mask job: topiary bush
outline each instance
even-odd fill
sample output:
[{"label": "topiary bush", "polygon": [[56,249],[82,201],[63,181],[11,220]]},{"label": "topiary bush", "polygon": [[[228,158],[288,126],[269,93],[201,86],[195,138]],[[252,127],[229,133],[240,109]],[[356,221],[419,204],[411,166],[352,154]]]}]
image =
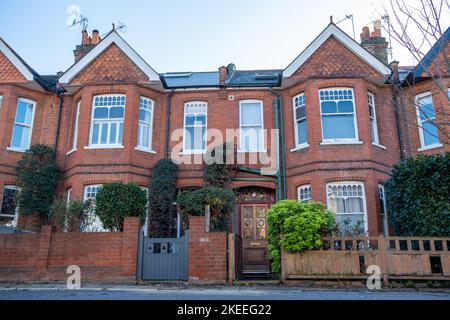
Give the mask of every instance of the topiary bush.
[{"label": "topiary bush", "polygon": [[299,202],[295,200],[280,200],[268,210],[268,244],[269,258],[271,262],[272,272],[276,273],[280,273],[280,255],[281,247],[290,252],[301,252],[305,250],[318,249],[322,244],[321,238],[330,234],[335,224],[334,214],[328,211],[324,204],[316,202]]},{"label": "topiary bush", "polygon": [[20,191],[17,200],[21,214],[30,215],[38,214],[42,223],[47,224],[49,221],[49,211],[55,196],[55,190],[60,174],[60,169],[54,158],[54,150],[49,146],[41,144],[32,145],[25,153],[23,157],[19,162],[16,168],[18,184]]},{"label": "topiary bush", "polygon": [[391,224],[396,235],[401,236],[439,236],[446,237],[450,236],[450,152],[440,155],[420,155],[415,158],[408,159],[394,166],[391,177],[385,184],[388,215]]},{"label": "topiary bush", "polygon": [[169,237],[172,223],[173,204],[176,200],[176,182],[178,166],[169,159],[162,159],[157,162],[153,170],[150,182],[149,193],[149,237]]},{"label": "topiary bush", "polygon": [[134,183],[129,183],[115,182],[113,183],[104,184],[99,190],[96,196],[95,205],[95,213],[100,219],[104,228],[110,231],[123,231],[124,218],[133,216],[140,217],[142,223],[145,219],[147,200],[146,192]]}]

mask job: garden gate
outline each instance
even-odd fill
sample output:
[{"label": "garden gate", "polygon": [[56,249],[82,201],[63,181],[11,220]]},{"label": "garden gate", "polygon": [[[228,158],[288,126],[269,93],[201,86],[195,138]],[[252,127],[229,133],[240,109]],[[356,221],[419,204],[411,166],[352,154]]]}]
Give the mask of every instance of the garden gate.
[{"label": "garden gate", "polygon": [[144,235],[143,228],[140,233],[139,246],[138,276],[138,280],[188,280],[188,245],[189,237],[188,230],[182,238],[149,238]]}]

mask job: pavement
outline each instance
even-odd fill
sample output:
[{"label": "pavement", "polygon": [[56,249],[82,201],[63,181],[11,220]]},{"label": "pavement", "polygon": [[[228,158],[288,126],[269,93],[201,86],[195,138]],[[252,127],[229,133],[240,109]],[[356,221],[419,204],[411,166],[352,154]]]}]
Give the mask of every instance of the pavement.
[{"label": "pavement", "polygon": [[335,288],[307,288],[283,286],[205,286],[201,287],[158,285],[113,285],[91,284],[83,285],[81,289],[68,290],[65,285],[56,284],[14,285],[0,284],[0,300],[362,300],[366,301],[373,300],[450,300],[450,289],[391,289],[371,290],[364,288],[353,288],[349,289]]}]

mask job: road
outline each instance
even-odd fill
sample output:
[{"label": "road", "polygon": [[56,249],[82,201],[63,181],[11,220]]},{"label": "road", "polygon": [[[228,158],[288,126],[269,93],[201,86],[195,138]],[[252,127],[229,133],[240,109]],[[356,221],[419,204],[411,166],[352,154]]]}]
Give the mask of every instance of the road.
[{"label": "road", "polygon": [[0,300],[169,300],[289,300],[418,300],[450,300],[450,290],[413,290],[409,289],[399,290],[378,290],[374,291],[366,289],[323,289],[271,286],[236,286],[232,287],[226,286],[199,287],[157,286],[86,286],[79,290],[68,290],[60,285],[32,285],[6,286],[0,284]]}]

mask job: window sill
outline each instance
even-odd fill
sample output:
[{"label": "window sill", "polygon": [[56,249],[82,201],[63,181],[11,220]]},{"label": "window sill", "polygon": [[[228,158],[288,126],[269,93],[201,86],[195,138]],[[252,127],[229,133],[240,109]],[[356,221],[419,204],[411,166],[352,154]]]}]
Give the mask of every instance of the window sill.
[{"label": "window sill", "polygon": [[319,144],[322,145],[362,145],[363,143],[363,141],[353,140],[346,140],[348,141],[342,140],[337,140],[335,141],[323,141]]},{"label": "window sill", "polygon": [[29,149],[24,149],[12,147],[7,147],[6,149],[10,151],[24,153]]},{"label": "window sill", "polygon": [[237,153],[267,153],[267,149],[259,150],[245,150],[239,149],[238,148]]},{"label": "window sill", "polygon": [[376,143],[372,143],[372,145],[380,148],[386,150],[386,146],[381,145]]},{"label": "window sill", "polygon": [[439,148],[443,147],[443,145],[439,143],[439,144],[430,145],[428,146],[422,147],[418,149],[416,150],[420,152],[423,151],[430,150],[432,149]]},{"label": "window sill", "polygon": [[179,155],[197,155],[206,154],[206,150],[193,150],[191,151],[185,151],[179,152]]},{"label": "window sill", "polygon": [[299,145],[294,148],[290,150],[290,152],[294,152],[304,149],[308,148],[310,145],[307,143]]},{"label": "window sill", "polygon": [[149,148],[146,148],[137,146],[136,148],[135,146],[135,150],[148,153],[152,154],[156,154],[156,151],[153,150]]},{"label": "window sill", "polygon": [[122,149],[125,147],[122,145],[94,145],[90,146],[86,146],[83,148],[89,150],[92,149]]},{"label": "window sill", "polygon": [[66,153],[66,156],[71,154],[77,151],[77,148],[73,148],[75,149],[72,149]]}]

